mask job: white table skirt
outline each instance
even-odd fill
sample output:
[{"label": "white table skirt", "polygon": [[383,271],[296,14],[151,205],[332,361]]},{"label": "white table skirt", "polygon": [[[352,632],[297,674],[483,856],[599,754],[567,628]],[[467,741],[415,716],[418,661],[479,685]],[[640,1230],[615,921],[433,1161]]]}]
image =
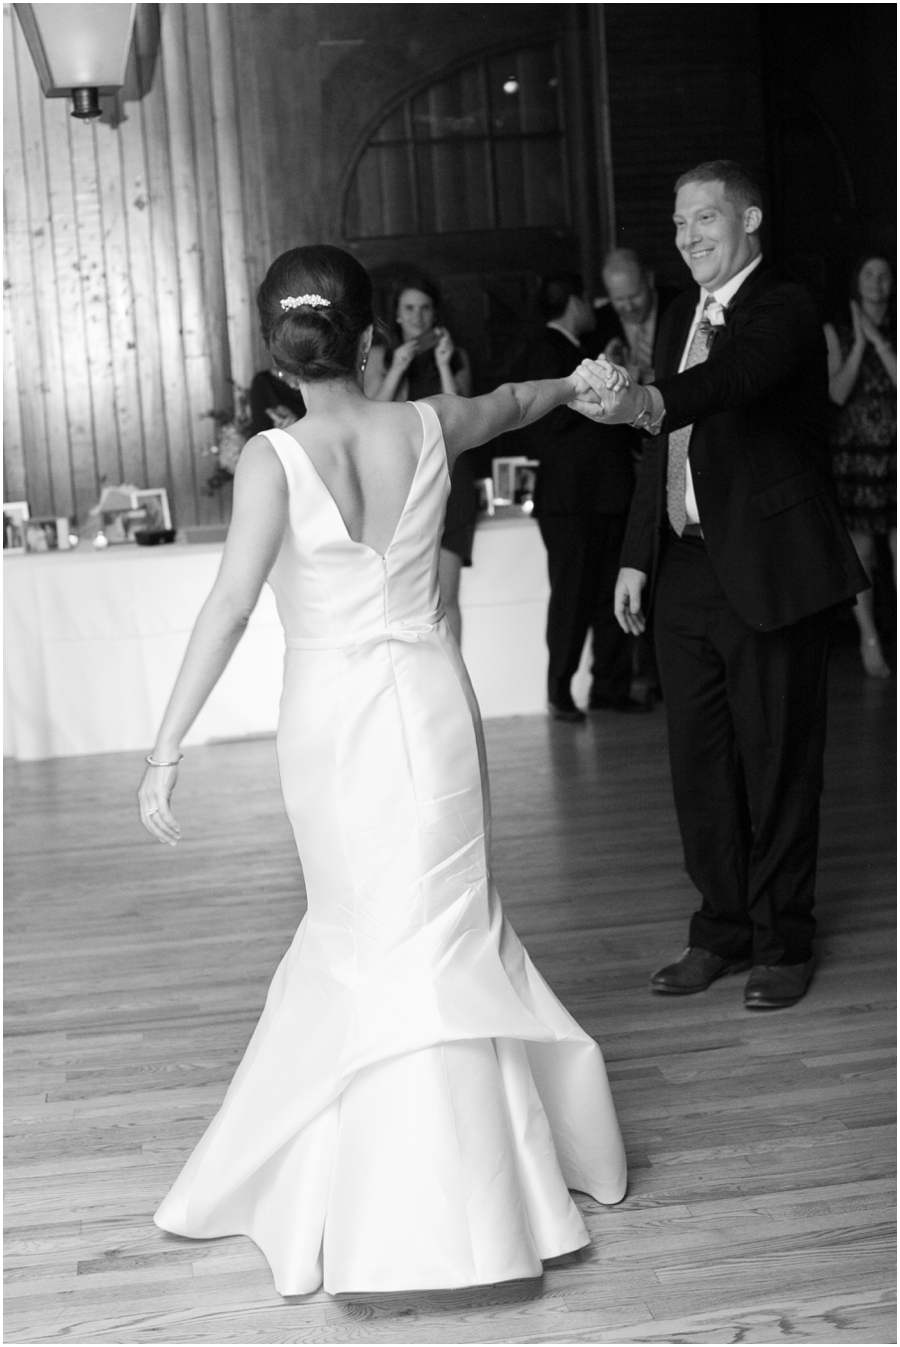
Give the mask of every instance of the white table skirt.
[{"label": "white table skirt", "polygon": [[[71,553],[13,556],[4,559],[5,638],[4,647],[4,754],[23,760],[119,751],[146,751],[153,741],[195,618],[214,581],[222,551],[221,543],[145,548],[124,545],[101,552],[79,549]],[[522,517],[485,521],[476,532],[472,568],[464,570],[461,588],[463,651],[485,717],[539,712],[545,705],[546,654],[544,634],[548,590],[545,553],[535,521]],[[272,593],[266,585],[245,634],[223,676],[184,742],[191,745],[271,733],[276,727],[281,686],[284,643]],[[587,678],[582,668],[573,688],[582,697]]]}]

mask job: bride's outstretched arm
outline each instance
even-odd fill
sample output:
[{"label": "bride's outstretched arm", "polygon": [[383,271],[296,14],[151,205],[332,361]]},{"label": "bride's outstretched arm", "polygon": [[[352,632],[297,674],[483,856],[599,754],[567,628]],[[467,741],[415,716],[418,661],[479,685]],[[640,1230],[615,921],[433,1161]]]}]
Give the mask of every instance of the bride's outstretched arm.
[{"label": "bride's outstretched arm", "polygon": [[181,834],[168,805],[177,777],[180,743],[217,683],[246,627],[281,544],[287,517],[287,485],[279,458],[265,439],[257,436],[243,448],[235,475],[232,517],[221,565],[214,585],[198,616],[150,757],[165,766],[148,766],[138,792],[141,823],[159,841],[174,845]]},{"label": "bride's outstretched arm", "polygon": [[[577,398],[586,399],[593,397],[593,392],[578,370],[565,378],[504,384],[488,394],[466,399],[437,395],[426,400],[434,406],[441,423],[451,469],[459,454],[486,442],[505,432],[522,428],[538,420],[558,407],[567,405]],[[621,377],[609,366],[609,377],[617,383]]]}]

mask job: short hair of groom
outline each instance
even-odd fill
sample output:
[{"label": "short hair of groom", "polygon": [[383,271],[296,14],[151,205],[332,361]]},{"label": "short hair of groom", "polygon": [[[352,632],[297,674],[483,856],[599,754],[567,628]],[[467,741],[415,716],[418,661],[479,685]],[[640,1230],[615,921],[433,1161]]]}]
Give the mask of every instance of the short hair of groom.
[{"label": "short hair of groom", "polygon": [[761,190],[755,179],[739,164],[731,159],[706,161],[684,173],[677,179],[674,190],[676,194],[686,184],[698,182],[721,182],[725,198],[742,211],[754,206],[763,209],[763,199]]}]

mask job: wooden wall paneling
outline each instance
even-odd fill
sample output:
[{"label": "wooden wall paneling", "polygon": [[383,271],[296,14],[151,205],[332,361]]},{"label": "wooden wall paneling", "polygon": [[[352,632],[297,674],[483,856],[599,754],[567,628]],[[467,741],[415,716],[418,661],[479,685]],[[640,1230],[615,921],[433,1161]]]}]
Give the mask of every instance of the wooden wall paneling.
[{"label": "wooden wall paneling", "polygon": [[70,138],[75,210],[75,231],[87,360],[94,457],[100,486],[121,483],[124,479],[116,413],[110,326],[111,296],[106,268],[97,149],[98,128],[94,122],[82,122],[70,117],[67,101],[58,100],[66,109]]},{"label": "wooden wall paneling", "polygon": [[7,249],[7,240],[4,238],[3,271],[3,336],[5,356],[3,363],[3,469],[3,501],[27,500],[26,472],[20,412],[20,394],[17,363],[15,358],[16,344],[13,312],[10,296],[11,285]]},{"label": "wooden wall paneling", "polygon": [[[46,100],[36,91],[36,110],[32,115],[43,122],[46,151],[50,225],[52,232],[56,292],[43,303],[38,297],[38,320],[42,327],[50,319],[60,324],[62,381],[68,425],[69,465],[73,490],[72,508],[80,524],[99,497],[99,476],[96,459],[82,281],[75,199],[69,108],[66,100]],[[61,448],[50,439],[51,466],[55,480],[65,470]],[[54,373],[48,366],[45,371],[51,390],[51,403],[58,405],[60,392],[54,387]],[[89,128],[80,125],[74,130],[90,135]]]},{"label": "wooden wall paneling", "polygon": [[[118,128],[123,180],[122,204],[127,245],[134,332],[138,406],[141,418],[143,442],[143,466],[141,485],[148,487],[169,486],[169,440],[163,384],[162,327],[157,306],[156,262],[154,249],[153,222],[159,208],[151,188],[146,143],[150,133],[147,123],[155,128],[157,121],[152,110],[161,104],[160,77],[157,70],[156,86],[144,96],[124,103],[125,119]],[[147,32],[144,6],[138,5],[132,55],[134,60],[150,38]]]},{"label": "wooden wall paneling", "polygon": [[5,4],[3,16],[4,30],[3,56],[4,84],[7,94],[3,131],[5,220],[4,241],[4,396],[3,419],[4,441],[4,500],[27,499],[29,487],[25,443],[47,444],[43,400],[39,393],[41,376],[31,281],[30,235],[16,69],[16,53],[11,6]]},{"label": "wooden wall paneling", "polygon": [[[239,140],[238,150],[244,219],[244,270],[250,290],[250,312],[248,316],[251,345],[249,360],[251,375],[270,363],[259,331],[255,295],[274,256],[269,209],[269,194],[273,187],[267,176],[265,156],[262,152],[263,133],[261,119],[263,96],[260,84],[260,70],[254,43],[254,6],[237,4],[220,6],[228,15],[232,44],[232,62],[237,52],[241,54],[239,78],[236,72],[232,96]],[[245,386],[246,370],[237,365],[236,337],[232,339],[232,374],[238,384]],[[223,240],[223,249],[232,246]],[[229,232],[223,224],[223,235]]]},{"label": "wooden wall paneling", "polygon": [[231,414],[234,405],[227,314],[226,283],[223,271],[222,231],[220,217],[222,205],[213,86],[213,68],[218,58],[212,51],[208,21],[209,5],[185,4],[183,10],[193,128],[194,166],[202,305],[200,314],[208,363],[209,398],[207,404],[194,407],[197,421],[198,516],[201,522],[221,521],[224,517],[224,502],[222,492],[210,497],[204,488],[207,462],[212,466],[212,459],[203,459],[203,451],[216,441],[217,423],[209,414],[214,411]]},{"label": "wooden wall paneling", "polygon": [[197,163],[201,156],[212,156],[211,106],[198,99],[191,83],[187,57],[188,13],[195,6],[170,4],[164,7],[161,52],[165,75],[164,84],[168,124],[176,262],[181,311],[181,334],[187,402],[180,451],[173,463],[178,500],[193,499],[194,517],[202,522],[219,514],[214,502],[199,489],[204,471],[199,461],[203,449],[215,442],[213,422],[208,418],[215,405],[201,250],[203,246],[197,198]]},{"label": "wooden wall paneling", "polygon": [[226,285],[223,269],[221,230],[219,219],[222,203],[216,128],[216,112],[213,88],[213,68],[216,58],[211,46],[208,18],[210,5],[185,4],[183,8],[190,95],[194,130],[194,170],[198,236],[204,306],[203,325],[209,347],[210,377],[213,394],[212,407],[221,408],[230,407],[230,358],[226,321]]},{"label": "wooden wall paneling", "polygon": [[9,5],[4,9],[4,86],[13,93],[7,97],[4,124],[4,185],[6,224],[12,287],[9,293],[14,330],[14,345],[10,354],[16,362],[20,395],[21,450],[26,460],[26,495],[32,515],[69,509],[72,497],[70,480],[60,482],[54,495],[50,463],[50,444],[69,450],[55,273],[56,267],[41,116],[42,99],[38,77]]},{"label": "wooden wall paneling", "polygon": [[[134,112],[126,120],[112,125],[105,118],[96,125],[95,137],[102,236],[101,241],[109,337],[112,422],[116,435],[122,481],[147,486],[144,433],[135,323],[134,275],[129,246],[126,201],[128,186],[123,142],[127,135],[134,139]],[[114,121],[122,114],[117,110]]]},{"label": "wooden wall paneling", "polygon": [[161,51],[152,94],[144,100],[144,127],[151,209],[151,232],[155,289],[153,320],[159,332],[158,355],[162,383],[166,456],[163,462],[151,439],[147,454],[155,484],[168,486],[174,523],[179,526],[197,521],[192,448],[186,430],[190,418],[181,338],[182,312],[170,162],[166,86],[171,76],[169,64],[164,58],[166,51],[183,39],[183,27],[174,27],[173,12],[181,7],[167,4],[161,8]]},{"label": "wooden wall paneling", "polygon": [[205,7],[209,41],[214,142],[219,191],[217,221],[223,290],[221,310],[226,320],[222,327],[227,363],[226,376],[242,389],[248,390],[256,367],[253,334],[254,320],[253,294],[247,267],[248,262],[240,129],[238,123],[237,76],[234,57],[234,42],[229,5],[215,3]]}]

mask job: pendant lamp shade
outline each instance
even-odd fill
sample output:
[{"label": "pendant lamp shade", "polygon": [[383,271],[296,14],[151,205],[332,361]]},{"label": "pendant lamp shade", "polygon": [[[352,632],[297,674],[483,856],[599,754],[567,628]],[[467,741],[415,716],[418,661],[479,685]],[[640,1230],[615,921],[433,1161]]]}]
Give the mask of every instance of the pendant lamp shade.
[{"label": "pendant lamp shade", "polygon": [[88,117],[100,115],[98,94],[112,94],[124,84],[137,4],[99,3],[52,3],[14,5],[40,79],[44,95],[48,97],[74,97],[73,116]]}]

